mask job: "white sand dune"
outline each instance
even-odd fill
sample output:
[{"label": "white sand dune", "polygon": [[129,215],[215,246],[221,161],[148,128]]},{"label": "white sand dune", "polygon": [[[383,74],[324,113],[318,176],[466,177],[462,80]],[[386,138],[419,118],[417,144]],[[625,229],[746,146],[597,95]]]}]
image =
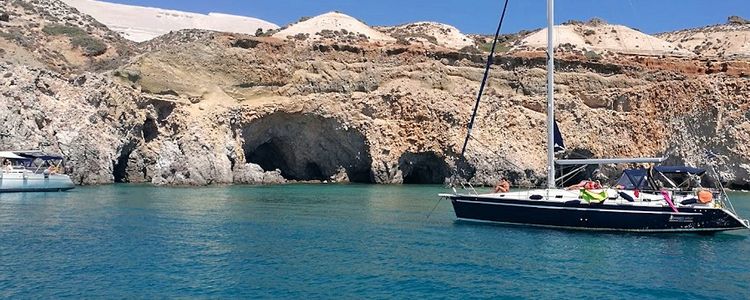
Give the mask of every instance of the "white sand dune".
[{"label": "white sand dune", "polygon": [[395,38],[402,38],[412,43],[433,44],[449,48],[460,49],[464,47],[474,45],[473,40],[460,32],[456,27],[446,24],[435,22],[416,22],[412,23],[390,27],[381,27],[379,30]]},{"label": "white sand dune", "polygon": [[369,40],[376,41],[395,41],[395,39],[374,29],[354,18],[345,14],[334,12],[329,12],[292,25],[285,29],[275,34],[274,37],[285,38],[302,34],[309,35],[309,39],[316,40],[324,38],[319,34],[325,30],[333,32],[341,32],[346,29],[347,34],[351,33],[355,35],[362,35],[367,36]]},{"label": "white sand dune", "polygon": [[[595,25],[573,24],[555,26],[555,47],[568,44],[573,46],[577,49],[584,49],[596,51],[610,51],[616,53],[627,54],[660,55],[691,56],[695,54],[672,43],[621,25],[603,24]],[[546,48],[547,38],[547,29],[543,29],[526,36],[514,49],[527,49]]]},{"label": "white sand dune", "polygon": [[216,13],[202,14],[155,8],[118,4],[92,0],[61,0],[65,3],[94,18],[114,31],[119,33],[125,38],[138,42],[146,41],[169,32],[184,29],[202,29],[238,33],[253,34],[260,28],[266,30],[279,28],[274,24],[260,19]]}]

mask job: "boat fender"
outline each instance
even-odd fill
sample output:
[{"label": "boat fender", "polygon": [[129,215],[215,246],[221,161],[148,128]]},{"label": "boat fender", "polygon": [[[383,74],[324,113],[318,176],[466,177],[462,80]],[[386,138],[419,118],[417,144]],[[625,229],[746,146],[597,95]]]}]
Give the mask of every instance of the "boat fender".
[{"label": "boat fender", "polygon": [[531,195],[529,198],[529,199],[534,200],[539,200],[543,199],[543,196],[541,195]]},{"label": "boat fender", "polygon": [[619,191],[621,192],[618,192],[619,196],[628,201],[629,202],[635,202],[634,198],[627,194],[628,193],[623,192]]}]

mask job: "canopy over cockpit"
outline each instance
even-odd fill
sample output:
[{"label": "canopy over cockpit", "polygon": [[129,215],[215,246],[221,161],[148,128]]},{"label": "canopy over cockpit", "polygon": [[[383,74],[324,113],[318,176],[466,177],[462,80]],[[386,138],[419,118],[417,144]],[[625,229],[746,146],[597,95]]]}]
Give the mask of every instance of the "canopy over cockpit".
[{"label": "canopy over cockpit", "polygon": [[23,159],[39,159],[47,161],[48,160],[61,160],[64,158],[60,155],[51,153],[47,153],[40,151],[14,151],[15,154],[19,155]]},{"label": "canopy over cockpit", "polygon": [[21,156],[20,156],[15,153],[8,151],[0,151],[0,159],[5,159],[20,160],[24,160],[28,158]]}]

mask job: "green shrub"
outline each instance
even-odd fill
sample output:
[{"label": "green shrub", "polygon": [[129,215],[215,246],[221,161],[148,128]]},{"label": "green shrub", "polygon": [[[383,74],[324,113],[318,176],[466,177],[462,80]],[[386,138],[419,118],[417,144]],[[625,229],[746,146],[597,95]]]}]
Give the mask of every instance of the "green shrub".
[{"label": "green shrub", "polygon": [[71,44],[76,47],[79,47],[83,51],[85,56],[98,56],[104,54],[108,48],[106,44],[100,40],[96,38],[92,37],[88,35],[79,35],[71,38]]},{"label": "green shrub", "polygon": [[16,0],[12,3],[16,6],[19,6],[25,9],[25,10],[35,12],[36,10],[34,5],[30,3],[26,2],[22,0]]},{"label": "green shrub", "polygon": [[[495,52],[498,53],[504,53],[510,51],[511,47],[507,45],[500,43],[499,42],[496,46]],[[480,45],[479,46],[479,50],[480,49],[485,52],[490,52],[493,43],[491,42],[487,42],[489,43],[484,43]]]},{"label": "green shrub", "polygon": [[108,48],[106,44],[101,40],[90,35],[82,29],[77,27],[59,24],[46,25],[42,30],[46,34],[55,36],[64,35],[70,38],[71,45],[80,48],[86,56],[98,56],[104,54]]},{"label": "green shrub", "polygon": [[0,31],[0,37],[16,43],[19,45],[26,47],[33,47],[33,40],[26,35],[22,30],[15,28],[9,28],[7,32]]},{"label": "green shrub", "polygon": [[586,51],[584,55],[587,59],[595,61],[598,61],[602,59],[602,56],[599,54],[593,51]]},{"label": "green shrub", "polygon": [[53,24],[51,25],[46,25],[42,30],[45,34],[57,36],[55,35],[65,35],[71,37],[88,34],[83,30],[77,27],[58,24]]}]

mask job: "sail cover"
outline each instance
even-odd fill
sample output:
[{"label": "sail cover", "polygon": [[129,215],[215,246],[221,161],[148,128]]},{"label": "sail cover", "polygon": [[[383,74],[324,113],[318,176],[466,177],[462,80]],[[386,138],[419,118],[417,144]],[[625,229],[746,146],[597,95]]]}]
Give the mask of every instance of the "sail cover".
[{"label": "sail cover", "polygon": [[563,152],[565,151],[565,147],[563,139],[560,131],[558,125],[558,124],[555,120],[554,125],[554,152],[557,153]]}]

